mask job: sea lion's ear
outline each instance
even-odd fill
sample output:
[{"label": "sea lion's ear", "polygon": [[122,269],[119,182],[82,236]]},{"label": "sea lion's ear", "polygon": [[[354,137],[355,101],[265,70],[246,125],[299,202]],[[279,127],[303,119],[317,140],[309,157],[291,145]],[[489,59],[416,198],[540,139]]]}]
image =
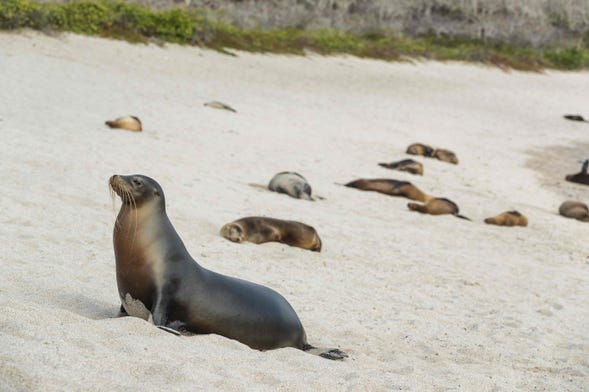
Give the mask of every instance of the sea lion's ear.
[{"label": "sea lion's ear", "polygon": [[160,196],[160,194],[158,190],[156,189],[154,189],[154,195],[159,196]]}]

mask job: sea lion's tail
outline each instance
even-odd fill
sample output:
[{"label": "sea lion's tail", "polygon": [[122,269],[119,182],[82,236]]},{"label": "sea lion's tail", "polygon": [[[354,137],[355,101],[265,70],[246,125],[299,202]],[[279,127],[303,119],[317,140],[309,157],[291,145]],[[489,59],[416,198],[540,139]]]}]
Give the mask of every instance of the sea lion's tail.
[{"label": "sea lion's tail", "polygon": [[455,217],[466,220],[471,221],[472,221],[471,219],[465,216],[458,214],[454,214]]},{"label": "sea lion's tail", "polygon": [[378,163],[379,166],[387,168],[393,168],[397,166],[395,165],[394,167],[392,164],[388,163]]},{"label": "sea lion's tail", "polygon": [[348,358],[348,354],[336,348],[321,348],[315,347],[309,344],[305,344],[303,347],[303,351],[307,352],[311,354],[320,356],[327,359],[334,360],[342,360]]}]

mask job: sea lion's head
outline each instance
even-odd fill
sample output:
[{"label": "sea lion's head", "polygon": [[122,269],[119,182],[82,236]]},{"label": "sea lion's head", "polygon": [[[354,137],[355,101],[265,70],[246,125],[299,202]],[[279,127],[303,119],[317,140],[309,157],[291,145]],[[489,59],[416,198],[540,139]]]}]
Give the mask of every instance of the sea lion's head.
[{"label": "sea lion's head", "polygon": [[239,224],[233,223],[228,223],[223,226],[220,231],[221,236],[225,237],[231,241],[241,243],[244,238],[244,234],[242,229]]},{"label": "sea lion's head", "polygon": [[152,178],[142,175],[130,175],[126,176],[118,175],[113,175],[109,180],[109,184],[112,189],[121,199],[124,204],[132,206],[134,208],[149,204],[155,204],[163,207],[165,205],[164,194],[160,185]]}]

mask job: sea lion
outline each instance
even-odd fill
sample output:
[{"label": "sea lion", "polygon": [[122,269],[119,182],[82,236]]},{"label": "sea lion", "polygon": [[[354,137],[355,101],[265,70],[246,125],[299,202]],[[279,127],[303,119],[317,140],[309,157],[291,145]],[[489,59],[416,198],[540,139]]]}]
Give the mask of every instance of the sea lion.
[{"label": "sea lion", "polygon": [[311,195],[312,192],[311,187],[303,176],[295,172],[289,172],[285,171],[277,174],[271,179],[268,185],[268,190],[286,194],[294,198],[302,199],[314,201]]},{"label": "sea lion", "polygon": [[111,128],[118,128],[137,132],[142,131],[142,124],[139,118],[135,116],[124,116],[116,119],[112,121],[106,121],[105,124]]},{"label": "sea lion", "polygon": [[589,175],[587,172],[589,164],[589,160],[585,160],[583,164],[580,172],[576,174],[566,175],[565,180],[576,183],[587,185],[589,185]]},{"label": "sea lion", "polygon": [[462,219],[471,220],[464,216],[459,214],[459,208],[457,204],[448,199],[444,198],[432,198],[425,203],[426,204],[408,203],[407,207],[411,210],[426,214],[437,215],[450,214]]},{"label": "sea lion", "polygon": [[589,209],[587,205],[579,201],[571,200],[567,200],[560,205],[559,210],[560,215],[569,218],[573,218],[585,222],[589,222]]},{"label": "sea lion", "polygon": [[527,226],[528,222],[527,218],[522,214],[515,210],[507,211],[493,217],[487,218],[483,221],[486,223],[500,226]]},{"label": "sea lion", "polygon": [[409,145],[406,151],[407,154],[416,155],[428,156],[428,157],[432,156],[432,154],[434,150],[433,148],[427,145],[418,143],[414,143],[414,144]]},{"label": "sea lion", "polygon": [[428,195],[409,182],[390,179],[359,179],[348,183],[344,186],[355,188],[366,191],[373,191],[393,196],[399,196],[408,198],[408,199],[420,201],[424,202],[432,198]]},{"label": "sea lion", "polygon": [[412,159],[404,159],[404,160],[388,163],[378,163],[378,165],[386,168],[409,172],[412,174],[423,175],[423,164]]},{"label": "sea lion", "polygon": [[224,225],[220,230],[220,234],[224,237],[234,242],[239,242],[247,241],[259,244],[267,242],[279,242],[309,250],[320,252],[322,244],[316,230],[312,227],[301,222],[254,216],[255,217],[246,217]]},{"label": "sea lion", "polygon": [[228,105],[225,104],[221,102],[216,101],[212,101],[204,104],[204,106],[205,106],[218,109],[226,110],[237,113],[237,111]]},{"label": "sea lion", "polygon": [[564,115],[563,117],[566,119],[573,121],[584,122],[589,122],[589,121],[585,120],[581,115]]},{"label": "sea lion", "polygon": [[451,151],[444,149],[435,149],[432,154],[432,157],[442,161],[447,162],[454,164],[458,164],[458,159],[455,154]]},{"label": "sea lion", "polygon": [[116,262],[116,273],[118,290],[123,310],[131,316],[149,318],[157,326],[170,332],[204,334],[213,333],[237,340],[255,349],[264,350],[293,347],[332,359],[342,359],[348,355],[337,349],[321,350],[308,344],[305,331],[296,313],[286,299],[270,288],[247,281],[219,274],[202,267],[191,257],[167,216],[163,189],[154,179],[141,175],[120,176],[115,174],[109,181],[112,190],[121,197],[122,203],[114,228],[113,240]]}]

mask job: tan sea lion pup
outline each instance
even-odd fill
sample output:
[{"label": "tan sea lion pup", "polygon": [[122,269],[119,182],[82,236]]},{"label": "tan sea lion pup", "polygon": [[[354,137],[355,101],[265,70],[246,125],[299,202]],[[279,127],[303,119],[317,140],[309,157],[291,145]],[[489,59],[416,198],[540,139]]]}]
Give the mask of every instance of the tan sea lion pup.
[{"label": "tan sea lion pup", "polygon": [[587,205],[579,201],[571,200],[567,200],[560,205],[559,210],[560,215],[569,218],[573,218],[585,222],[589,222],[589,209]]},{"label": "tan sea lion pup", "polygon": [[225,225],[220,229],[220,234],[231,241],[240,243],[244,241],[252,242],[258,244],[269,242],[278,242],[305,249],[320,252],[322,245],[321,241],[315,229],[308,225],[295,221],[282,220],[273,218],[252,216],[254,217],[245,217]]},{"label": "tan sea lion pup", "polygon": [[390,163],[379,163],[378,165],[386,168],[403,171],[410,172],[408,173],[419,175],[423,175],[423,164],[412,159],[406,159]]},{"label": "tan sea lion pup", "polygon": [[458,164],[458,159],[455,154],[451,151],[444,149],[435,149],[432,154],[432,157],[442,161],[447,162],[454,164]]},{"label": "tan sea lion pup", "polygon": [[583,163],[581,170],[579,173],[568,175],[566,175],[565,180],[576,183],[584,184],[585,185],[589,185],[589,174],[587,173],[589,164],[589,160],[585,160]]},{"label": "tan sea lion pup", "polygon": [[124,116],[116,119],[112,121],[106,121],[105,124],[111,128],[118,128],[137,132],[142,131],[142,124],[139,118],[135,116]]},{"label": "tan sea lion pup", "polygon": [[522,214],[515,210],[507,211],[500,214],[494,217],[486,218],[484,221],[485,223],[490,224],[502,226],[527,226],[528,222],[527,218]]},{"label": "tan sea lion pup", "polygon": [[414,143],[414,144],[409,145],[406,151],[407,154],[416,155],[428,156],[428,157],[432,156],[432,154],[434,150],[433,148],[427,145],[418,143]]},{"label": "tan sea lion pup", "polygon": [[141,175],[120,176],[115,174],[109,181],[112,190],[121,198],[122,204],[114,227],[113,240],[116,263],[116,276],[122,314],[150,320],[158,327],[171,333],[218,334],[241,342],[254,349],[265,350],[292,347],[330,359],[341,360],[348,356],[339,349],[319,349],[308,344],[304,328],[296,312],[284,297],[270,288],[244,280],[220,274],[202,267],[189,253],[168,217],[163,189],[154,179]]},{"label": "tan sea lion pup", "polygon": [[428,195],[409,182],[405,181],[400,181],[392,179],[359,179],[345,184],[346,187],[350,187],[366,191],[373,191],[393,196],[405,197],[409,199],[424,202],[432,198],[432,197]]},{"label": "tan sea lion pup", "polygon": [[462,219],[471,220],[463,215],[459,215],[459,207],[455,203],[448,199],[444,198],[432,198],[424,204],[410,203],[407,204],[407,207],[411,210],[426,214],[437,215],[450,214]]}]

